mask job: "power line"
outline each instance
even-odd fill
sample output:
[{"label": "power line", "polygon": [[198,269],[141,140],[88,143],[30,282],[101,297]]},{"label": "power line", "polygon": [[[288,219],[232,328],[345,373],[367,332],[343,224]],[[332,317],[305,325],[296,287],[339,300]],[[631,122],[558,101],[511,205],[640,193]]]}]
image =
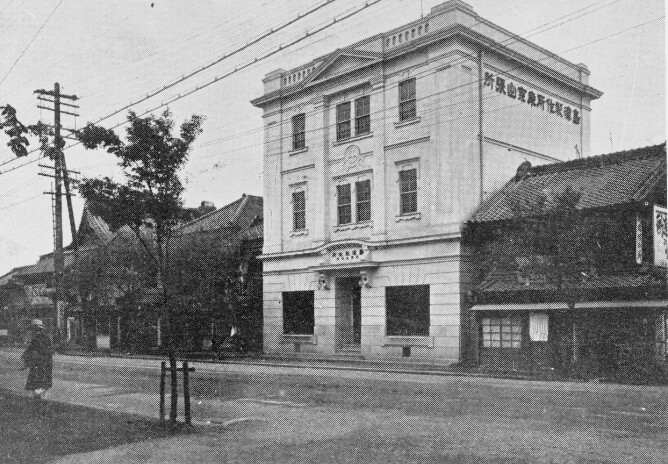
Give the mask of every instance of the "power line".
[{"label": "power line", "polygon": [[[137,115],[140,117],[164,106],[174,101],[181,99],[229,76],[261,61],[299,42],[332,26],[337,23],[355,15],[369,7],[381,2],[382,0],[375,0],[367,3],[362,7],[352,12],[344,15],[342,17],[336,18],[331,22],[324,26],[313,31],[309,31],[305,36],[291,42],[286,45],[282,45],[278,49],[263,56],[245,65],[237,67],[231,72],[217,78],[184,94],[180,94],[177,98],[173,99],[167,103],[164,103],[153,109]],[[0,175],[20,168],[38,161],[44,157],[41,157],[3,171],[0,171]],[[127,123],[126,120],[109,128],[111,130]],[[80,142],[78,142],[63,148],[65,150],[80,144]],[[0,164],[0,167],[16,160],[15,158]],[[37,148],[27,153],[30,154],[36,152]],[[336,0],[327,0],[327,4]],[[108,118],[106,117],[99,120]]]},{"label": "power line", "polygon": [[306,17],[335,2],[337,0],[325,0],[324,2],[311,9],[291,20],[281,25],[271,29],[267,32],[248,42],[246,44],[195,70],[177,80],[165,85],[159,90],[152,92],[136,101],[122,107],[96,120],[94,125],[117,114],[129,108],[147,100],[186,80],[241,52],[276,33],[288,27]]},{"label": "power line", "polygon": [[[453,87],[431,94],[419,98],[416,100],[423,100],[443,93],[448,92],[475,84],[479,82],[478,80],[472,82]],[[232,136],[216,139],[216,141],[224,141],[231,140],[239,136],[253,133],[263,131],[265,127],[258,127],[240,134],[236,134]],[[513,37],[499,43],[491,46],[491,48],[495,48],[499,50],[501,45],[507,45],[509,40],[513,40],[516,42],[523,38],[518,35],[514,35]],[[430,70],[421,73],[413,74],[413,77],[418,79],[427,77],[436,73],[437,71]],[[445,65],[456,66],[456,65],[465,63],[468,59],[462,59],[456,58],[456,59],[444,64]],[[591,42],[560,52],[561,53],[565,53],[588,45],[596,42]],[[367,92],[366,95],[370,95],[388,91],[386,89],[382,89],[375,91]],[[580,11],[582,11],[582,9],[570,13],[552,21],[557,21]],[[521,65],[507,70],[504,72],[511,72],[522,67]],[[547,23],[532,29],[526,32],[531,32],[544,26],[551,23]],[[291,122],[287,120],[279,124],[287,125],[291,123]],[[317,113],[317,111],[307,112],[306,115],[312,115]],[[612,35],[616,35],[625,32],[631,29],[628,29]],[[621,0],[614,0],[616,1],[604,6],[608,6]],[[571,21],[582,17],[583,15],[571,19]],[[648,23],[644,23],[633,27],[632,29]],[[536,61],[542,61],[551,57],[547,57]],[[394,108],[387,108],[378,111],[384,111],[388,109],[392,109]],[[658,18],[649,22],[655,21],[662,18]],[[469,59],[474,59],[474,58],[469,55]],[[397,104],[394,109],[399,108]],[[396,83],[394,87],[399,86]],[[598,41],[605,39],[605,37]],[[374,111],[370,114],[376,113]],[[564,23],[560,23],[562,26]],[[224,126],[218,126],[223,128]],[[201,143],[199,146],[203,146]],[[591,6],[598,5],[595,4]],[[212,144],[210,143],[206,145]]]},{"label": "power line", "polygon": [[42,196],[41,192],[35,196],[26,199],[1,207],[0,206],[0,211],[1,211],[12,208],[19,205],[29,201],[33,200]]},{"label": "power line", "polygon": [[0,85],[2,85],[6,79],[31,45],[57,10],[63,2],[65,0],[60,0],[56,6],[37,31],[33,36],[26,46],[19,55],[15,61],[7,72],[0,81]]},{"label": "power line", "polygon": [[[121,71],[151,60],[162,59],[163,52],[169,52],[173,55],[169,58],[172,69],[175,67],[176,58],[183,58],[177,54],[173,48],[163,47],[157,50],[153,50],[142,58],[134,61],[131,63],[126,63],[118,69],[121,76],[127,74]],[[184,47],[190,41],[196,39],[207,40],[206,47],[211,48],[211,39],[206,36],[213,35],[219,37],[214,32],[232,21],[228,20],[215,26],[208,32],[199,32],[184,39],[181,42],[177,47]],[[266,11],[266,7],[270,2],[266,1],[255,8],[250,9],[245,12],[250,12],[250,17],[240,23],[233,25],[236,30],[248,30],[252,25],[254,18]],[[81,93],[85,95],[88,88],[92,88],[99,89],[100,85],[113,80],[111,79],[105,79],[99,80],[100,76],[89,76],[88,78],[74,82],[78,89],[85,89]],[[201,64],[201,54],[184,53],[189,59],[190,63],[197,61],[197,65]],[[160,65],[154,64],[150,65],[150,69],[156,72],[164,72],[161,61]],[[134,76],[126,80],[128,83],[142,79],[142,76]],[[280,11],[296,12],[296,8],[285,8]],[[163,87],[154,87],[149,92],[159,89]],[[113,82],[118,83],[117,77],[114,77]],[[239,39],[233,44],[242,43]],[[94,84],[86,84],[93,80]],[[230,45],[229,40],[225,44]],[[216,53],[217,58],[220,54]]]},{"label": "power line", "polygon": [[[524,35],[535,31],[560,20],[589,8],[596,6],[607,1],[608,0],[603,0],[587,7],[576,10],[553,20],[531,29],[519,35],[515,34],[498,44],[490,46],[493,48],[500,49],[500,46],[509,44],[510,41],[516,42],[524,38],[539,34],[553,28],[553,27],[535,33],[528,36],[521,37]],[[559,25],[575,20],[581,17],[618,2],[622,0],[615,0],[595,10],[590,11],[564,22],[560,23]],[[414,76],[425,77],[436,73],[432,71],[428,71],[414,75]],[[444,64],[454,66],[464,63],[466,60],[459,62],[452,61]],[[261,127],[245,132],[245,134],[265,130]],[[382,92],[383,90],[369,92],[367,95]],[[471,28],[473,28],[480,24],[481,20],[478,20]],[[222,125],[214,128],[226,127]],[[231,139],[235,137],[232,136],[225,139]]]},{"label": "power line", "polygon": [[[559,53],[564,53],[578,49],[624,33],[638,28],[664,18],[666,16],[661,16],[648,21],[623,30],[580,45],[561,52]],[[204,88],[228,76],[225,75],[196,88],[184,94],[181,94],[175,98],[141,114],[139,116],[147,114],[169,104]],[[34,163],[40,159],[36,159],[30,161],[3,171],[0,174],[10,172],[19,168]],[[227,75],[237,72],[246,67],[260,60],[256,58],[256,60],[248,64],[243,67],[239,67]],[[111,127],[111,129],[118,127],[127,123],[127,120]],[[440,92],[450,91],[462,86],[458,86]],[[262,58],[263,59],[272,54],[276,53],[282,49],[279,49]],[[504,71],[507,72],[520,68],[520,66]],[[475,84],[478,81],[474,81],[466,84],[464,86]],[[249,148],[262,145],[263,144],[258,144],[245,147]],[[67,149],[79,144],[77,143],[64,148]],[[325,128],[314,129],[317,130],[321,130]],[[304,39],[298,39],[296,42]],[[432,94],[428,97],[434,96]],[[357,10],[358,12],[362,10]]]}]

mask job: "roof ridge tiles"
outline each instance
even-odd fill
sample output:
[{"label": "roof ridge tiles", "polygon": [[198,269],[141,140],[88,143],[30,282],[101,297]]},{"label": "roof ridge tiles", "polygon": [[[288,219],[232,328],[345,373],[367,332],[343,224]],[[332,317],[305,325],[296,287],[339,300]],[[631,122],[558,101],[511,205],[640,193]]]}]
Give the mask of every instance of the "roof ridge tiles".
[{"label": "roof ridge tiles", "polygon": [[662,154],[665,161],[666,149],[666,141],[661,144],[655,145],[594,156],[587,157],[558,163],[541,165],[532,167],[529,173],[530,176],[538,175],[542,175],[570,170],[577,170],[583,168],[605,166],[624,162],[633,159],[657,157]]}]

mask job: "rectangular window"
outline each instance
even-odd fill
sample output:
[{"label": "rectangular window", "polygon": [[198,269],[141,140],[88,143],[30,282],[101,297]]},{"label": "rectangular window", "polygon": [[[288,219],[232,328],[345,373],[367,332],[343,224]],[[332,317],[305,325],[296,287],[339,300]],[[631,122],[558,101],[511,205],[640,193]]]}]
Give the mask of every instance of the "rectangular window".
[{"label": "rectangular window", "polygon": [[521,317],[517,316],[511,317],[483,318],[481,323],[482,329],[482,346],[485,348],[521,348],[522,332]]},{"label": "rectangular window", "polygon": [[351,137],[351,106],[350,102],[345,102],[337,105],[336,110],[337,134],[337,140],[342,140],[347,139]]},{"label": "rectangular window", "polygon": [[387,336],[429,336],[429,308],[430,304],[429,289],[429,285],[422,285],[418,286],[400,286],[386,287]]},{"label": "rectangular window", "polygon": [[300,191],[292,193],[293,215],[293,230],[296,231],[304,230],[306,228],[306,224],[305,219],[306,212],[305,191]]},{"label": "rectangular window", "polygon": [[416,118],[416,103],[415,78],[399,82],[399,120],[404,121]]},{"label": "rectangular window", "polygon": [[314,333],[314,291],[292,291],[282,293],[283,307],[283,324],[284,334],[293,334],[306,335]]},{"label": "rectangular window", "polygon": [[356,191],[356,206],[357,222],[362,222],[371,220],[371,203],[370,180],[364,180],[355,183]]},{"label": "rectangular window", "polygon": [[400,215],[414,213],[418,211],[417,204],[417,169],[409,169],[399,172],[400,188]]},{"label": "rectangular window", "polygon": [[305,148],[305,114],[304,113],[293,116],[292,121],[292,125],[293,147],[294,150]]},{"label": "rectangular window", "polygon": [[338,221],[338,225],[348,224],[352,222],[351,195],[351,184],[345,184],[343,185],[338,185],[337,188]]},{"label": "rectangular window", "polygon": [[370,96],[365,96],[355,100],[355,134],[358,135],[366,134],[370,132]]}]

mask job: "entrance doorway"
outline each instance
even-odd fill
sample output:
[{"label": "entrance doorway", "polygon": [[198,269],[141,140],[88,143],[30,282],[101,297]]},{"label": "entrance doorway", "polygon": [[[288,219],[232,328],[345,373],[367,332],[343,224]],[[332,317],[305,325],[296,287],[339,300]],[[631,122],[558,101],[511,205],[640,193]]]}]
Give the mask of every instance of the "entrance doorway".
[{"label": "entrance doorway", "polygon": [[338,346],[342,347],[361,344],[361,291],[358,278],[338,278],[336,281],[336,319],[338,339]]}]

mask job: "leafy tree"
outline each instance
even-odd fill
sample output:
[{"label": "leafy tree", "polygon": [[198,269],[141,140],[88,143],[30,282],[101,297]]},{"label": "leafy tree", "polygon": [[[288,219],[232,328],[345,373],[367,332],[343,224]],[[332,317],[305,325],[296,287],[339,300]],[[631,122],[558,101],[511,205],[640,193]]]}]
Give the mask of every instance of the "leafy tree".
[{"label": "leafy tree", "polygon": [[126,179],[121,183],[108,178],[85,179],[82,183],[81,192],[83,197],[97,206],[97,213],[115,229],[128,226],[144,249],[155,269],[156,287],[160,293],[160,312],[166,321],[165,348],[169,359],[171,378],[171,396],[170,423],[176,424],[178,398],[176,357],[177,353],[178,311],[174,298],[173,275],[170,264],[174,233],[182,214],[182,194],[184,189],[178,175],[187,161],[192,144],[201,132],[203,117],[195,115],[181,124],[178,138],[172,134],[175,128],[171,113],[167,110],[160,116],[139,117],[133,112],[129,112],[125,143],[113,130],[89,124],[78,133],[77,137],[87,149],[106,148],[109,153],[117,157]]},{"label": "leafy tree", "polygon": [[[107,251],[103,246],[78,252],[75,262],[65,272],[63,278],[63,284],[65,299],[69,305],[79,307],[85,326],[87,322],[93,322],[93,334],[96,335],[98,310],[110,302],[112,295],[110,287],[106,283],[105,274],[109,264]],[[91,341],[84,340],[85,344],[91,344]]]},{"label": "leafy tree", "polygon": [[[186,310],[178,313],[183,328],[199,334],[200,329],[208,331],[210,322],[216,327],[224,328],[224,333],[228,333],[229,327],[238,325],[236,310],[239,307],[237,285],[239,274],[241,240],[238,233],[224,229],[220,231],[197,232],[185,234],[179,237],[173,252],[171,264],[171,275],[178,307]],[[218,341],[215,335],[212,341],[215,345]]]},{"label": "leafy tree", "polygon": [[41,151],[52,160],[55,159],[56,154],[64,147],[64,139],[55,140],[55,134],[51,126],[46,125],[40,121],[35,124],[26,126],[18,120],[16,109],[10,105],[0,106],[0,128],[9,139],[7,145],[17,157],[23,157],[28,155],[27,148],[30,144],[28,137],[33,136],[37,137],[39,141]]}]

